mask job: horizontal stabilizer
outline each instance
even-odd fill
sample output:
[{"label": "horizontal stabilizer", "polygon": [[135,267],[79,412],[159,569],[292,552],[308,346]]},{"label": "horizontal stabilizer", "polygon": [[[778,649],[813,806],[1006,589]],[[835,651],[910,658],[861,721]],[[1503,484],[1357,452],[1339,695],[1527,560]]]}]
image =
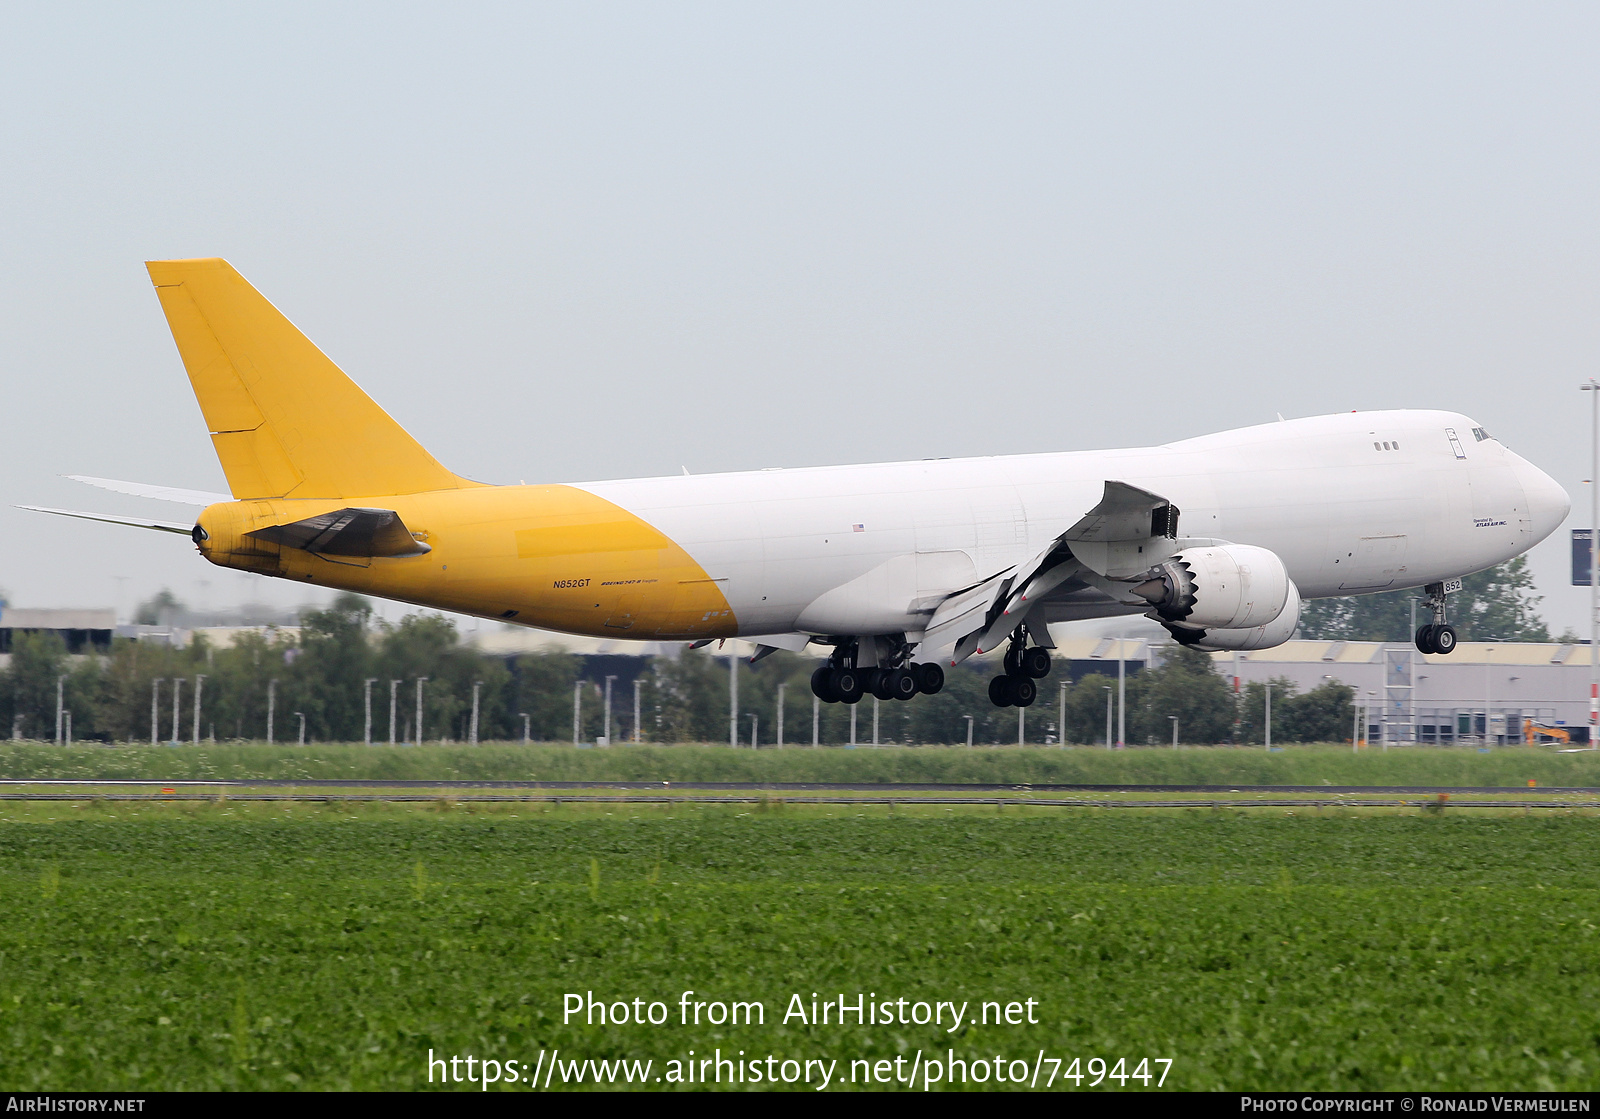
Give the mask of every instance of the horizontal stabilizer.
[{"label": "horizontal stabilizer", "polygon": [[191,523],[183,523],[123,516],[23,505],[18,508],[108,523],[145,528],[180,534],[193,537],[195,526]]},{"label": "horizontal stabilizer", "polygon": [[228,494],[107,479],[89,476],[67,475],[68,479],[118,493],[196,506],[203,506],[232,501],[232,496]]},{"label": "horizontal stabilizer", "polygon": [[397,513],[391,510],[368,508],[345,508],[283,525],[273,526],[248,532],[248,536],[321,555],[374,558],[403,558],[424,555],[431,551],[430,545],[414,538]]}]

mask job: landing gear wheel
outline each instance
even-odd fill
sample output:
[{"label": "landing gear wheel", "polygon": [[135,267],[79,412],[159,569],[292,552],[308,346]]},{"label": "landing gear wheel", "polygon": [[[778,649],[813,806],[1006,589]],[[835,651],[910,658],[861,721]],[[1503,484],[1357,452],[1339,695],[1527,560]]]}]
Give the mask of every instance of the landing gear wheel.
[{"label": "landing gear wheel", "polygon": [[1010,694],[1012,702],[1015,706],[1024,708],[1030,706],[1037,697],[1037,686],[1030,677],[1011,678]]},{"label": "landing gear wheel", "polygon": [[939,692],[943,688],[945,677],[942,667],[935,663],[928,662],[912,666],[912,671],[916,677],[919,693],[931,695]]},{"label": "landing gear wheel", "polygon": [[894,698],[891,688],[893,674],[890,670],[878,669],[867,669],[868,677],[867,690],[879,700],[887,701]]},{"label": "landing gear wheel", "polygon": [[1024,675],[1034,679],[1042,679],[1050,673],[1052,665],[1050,653],[1046,649],[1036,646],[1026,650],[1019,659]]},{"label": "landing gear wheel", "polygon": [[849,668],[832,669],[831,678],[832,689],[839,702],[854,704],[859,702],[864,694],[863,677],[859,671]]},{"label": "landing gear wheel", "polygon": [[989,685],[988,692],[991,703],[998,707],[1007,707],[1012,705],[1012,685],[1014,678],[1002,675],[993,678]]},{"label": "landing gear wheel", "polygon": [[837,702],[839,697],[832,684],[833,669],[826,664],[817,668],[811,675],[810,684],[813,694],[822,701],[830,703]]},{"label": "landing gear wheel", "polygon": [[1435,643],[1435,631],[1439,628],[1431,623],[1418,628],[1416,632],[1414,642],[1418,651],[1424,654],[1430,654],[1438,652]]},{"label": "landing gear wheel", "polygon": [[1455,630],[1449,625],[1434,626],[1435,631],[1432,637],[1432,643],[1437,653],[1447,655],[1454,651],[1457,643],[1457,636]]},{"label": "landing gear wheel", "polygon": [[892,699],[904,701],[913,698],[918,692],[918,684],[915,673],[907,669],[899,669],[885,674],[888,682],[885,690],[889,692]]}]

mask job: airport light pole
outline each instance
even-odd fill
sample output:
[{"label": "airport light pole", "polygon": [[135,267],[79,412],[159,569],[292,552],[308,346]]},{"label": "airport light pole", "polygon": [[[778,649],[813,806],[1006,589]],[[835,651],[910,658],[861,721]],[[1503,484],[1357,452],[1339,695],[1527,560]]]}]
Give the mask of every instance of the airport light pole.
[{"label": "airport light pole", "polygon": [[974,717],[970,715],[961,716],[966,720],[967,724],[966,745],[969,750],[973,745],[974,725]]},{"label": "airport light pole", "polygon": [[583,684],[583,680],[577,680],[574,686],[573,713],[573,743],[576,747],[580,743],[581,721],[581,696]]},{"label": "airport light pole", "polygon": [[730,747],[738,747],[738,657],[730,648],[729,663],[730,675],[729,679],[730,729]]},{"label": "airport light pole", "polygon": [[1498,744],[1491,739],[1492,721],[1492,646],[1486,645],[1485,654],[1485,707],[1484,746],[1490,746]]},{"label": "airport light pole", "polygon": [[1065,747],[1065,702],[1067,686],[1067,681],[1064,679],[1059,682],[1058,697],[1057,726],[1057,747]]},{"label": "airport light pole", "polygon": [[820,698],[813,696],[812,745],[814,748],[820,746]]},{"label": "airport light pole", "polygon": [[398,688],[402,681],[397,679],[391,679],[389,711],[389,743],[392,747],[397,741],[397,694]]},{"label": "airport light pole", "polygon": [[159,713],[159,688],[166,678],[157,678],[152,680],[151,713],[151,745],[157,745],[159,741],[158,717]]},{"label": "airport light pole", "polygon": [[58,675],[56,693],[55,722],[55,735],[54,740],[56,745],[61,746],[63,738],[64,686],[66,675]]},{"label": "airport light pole", "polygon": [[749,714],[752,723],[751,742],[751,749],[757,749],[759,744],[758,739],[758,714],[753,712]]},{"label": "airport light pole", "polygon": [[1117,726],[1116,744],[1118,748],[1125,747],[1126,701],[1125,690],[1125,638],[1118,638],[1118,645]]},{"label": "airport light pole", "polygon": [[1264,697],[1264,740],[1265,748],[1269,753],[1271,750],[1271,694],[1272,684],[1269,682],[1264,685],[1265,690]]},{"label": "airport light pole", "polygon": [[416,702],[415,745],[420,747],[423,743],[423,686],[430,678],[420,675],[416,680]]},{"label": "airport light pole", "polygon": [[294,713],[298,720],[298,744],[302,746],[305,744],[305,717],[303,713],[298,711]]},{"label": "airport light pole", "polygon": [[522,744],[527,745],[530,741],[530,717],[528,713],[518,713],[523,721],[523,727]]},{"label": "airport light pole", "polygon": [[1588,735],[1590,749],[1600,749],[1600,656],[1596,655],[1600,647],[1600,539],[1600,468],[1600,383],[1592,378],[1579,389],[1591,393],[1591,476],[1590,480],[1591,510],[1589,542],[1590,576],[1590,701]]},{"label": "airport light pole", "polygon": [[274,736],[275,694],[277,681],[275,678],[268,681],[267,702],[266,738],[269,745],[273,744]]},{"label": "airport light pole", "polygon": [[636,677],[633,683],[633,716],[634,728],[633,739],[636,744],[640,744],[642,740],[641,713],[641,697],[642,679]]},{"label": "airport light pole", "polygon": [[1233,650],[1232,655],[1232,678],[1233,720],[1230,744],[1237,745],[1240,734],[1241,710],[1241,684],[1239,663],[1240,659],[1238,650]]},{"label": "airport light pole", "polygon": [[377,678],[366,678],[364,682],[364,745],[371,746],[372,714],[371,696],[372,685],[377,682]]},{"label": "airport light pole", "polygon": [[612,686],[612,682],[616,679],[616,675],[605,675],[604,680],[604,703],[603,736],[606,746],[611,745]]},{"label": "airport light pole", "polygon": [[1108,684],[1102,687],[1106,694],[1105,746],[1110,751],[1113,746],[1113,700],[1112,689]]},{"label": "airport light pole", "polygon": [[879,746],[879,698],[874,694],[873,699],[872,740],[872,745]]},{"label": "airport light pole", "polygon": [[1177,751],[1179,744],[1179,718],[1176,716],[1167,716],[1172,724],[1172,748]]},{"label": "airport light pole", "polygon": [[194,745],[198,745],[200,741],[200,720],[202,701],[203,681],[207,677],[203,674],[197,674],[195,678],[195,685],[193,701],[192,730],[192,740]]},{"label": "airport light pole", "polygon": [[779,683],[777,690],[776,719],[776,746],[781,748],[783,744],[784,716],[784,700],[787,683]]},{"label": "airport light pole", "polygon": [[172,712],[172,733],[171,746],[180,746],[180,730],[181,708],[180,704],[181,688],[184,681],[182,677],[175,677],[172,682],[174,686]]},{"label": "airport light pole", "polygon": [[1017,711],[1018,717],[1018,745],[1021,746],[1025,745],[1025,708],[1018,707]]},{"label": "airport light pole", "polygon": [[478,744],[481,681],[473,681],[472,704],[469,736],[470,742],[474,746]]}]

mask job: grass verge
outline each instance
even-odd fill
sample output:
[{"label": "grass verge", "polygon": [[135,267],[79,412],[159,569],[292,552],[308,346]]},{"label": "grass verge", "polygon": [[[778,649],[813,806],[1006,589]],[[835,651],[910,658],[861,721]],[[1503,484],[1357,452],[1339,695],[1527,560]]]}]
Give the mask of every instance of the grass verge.
[{"label": "grass verge", "polygon": [[732,749],[720,746],[620,746],[604,749],[508,744],[402,747],[331,744],[301,747],[233,744],[61,748],[42,744],[0,744],[0,777],[15,779],[99,779],[216,780],[251,778],[348,780],[745,781],[797,782],[1116,783],[1257,784],[1411,784],[1525,786],[1530,779],[1542,785],[1600,786],[1600,753],[1560,754],[1548,749],[1513,747],[1483,753],[1470,749],[1416,748],[1351,752],[1348,747],[1297,746],[1275,753],[1246,748],[1140,749],[1110,751],[1094,748],[961,748],[939,747]]}]

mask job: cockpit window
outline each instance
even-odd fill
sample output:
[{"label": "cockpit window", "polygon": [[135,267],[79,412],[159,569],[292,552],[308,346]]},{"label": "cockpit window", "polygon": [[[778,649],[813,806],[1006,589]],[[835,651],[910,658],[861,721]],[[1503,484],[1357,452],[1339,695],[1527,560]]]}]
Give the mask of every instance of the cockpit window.
[{"label": "cockpit window", "polygon": [[1480,442],[1493,438],[1483,427],[1476,427],[1471,429],[1475,440]]}]

